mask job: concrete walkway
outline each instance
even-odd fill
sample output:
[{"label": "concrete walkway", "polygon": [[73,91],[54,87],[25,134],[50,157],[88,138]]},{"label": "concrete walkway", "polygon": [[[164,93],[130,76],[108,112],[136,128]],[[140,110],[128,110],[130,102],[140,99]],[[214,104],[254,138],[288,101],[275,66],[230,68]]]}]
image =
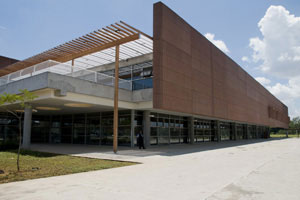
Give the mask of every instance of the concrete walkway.
[{"label": "concrete walkway", "polygon": [[106,200],[115,199],[163,200],[170,199],[207,200],[264,199],[282,199],[295,200],[300,198],[300,139],[284,139],[280,140],[264,140],[248,141],[213,143],[208,143],[197,145],[183,145],[156,147],[141,151],[124,148],[116,156],[106,147],[78,146],[54,145],[36,145],[32,148],[59,153],[69,153],[79,156],[85,156],[110,159],[121,159],[140,162],[144,163],[138,165],[69,175],[11,183],[0,185],[0,199],[26,199],[30,200],[39,199],[102,199]]}]

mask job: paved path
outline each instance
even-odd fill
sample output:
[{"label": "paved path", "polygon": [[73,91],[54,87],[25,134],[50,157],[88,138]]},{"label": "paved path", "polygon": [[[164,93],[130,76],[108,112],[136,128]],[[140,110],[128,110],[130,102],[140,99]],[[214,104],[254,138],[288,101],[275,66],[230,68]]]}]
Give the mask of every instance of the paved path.
[{"label": "paved path", "polygon": [[[144,164],[90,172],[47,178],[4,184],[0,184],[0,199],[26,199],[30,200],[55,199],[101,199],[106,200],[115,199],[164,200],[168,199],[209,200],[264,199],[277,200],[275,199],[300,200],[300,139],[283,139],[281,140],[259,140],[258,144],[250,141],[213,143],[198,145],[184,145],[152,148],[145,151],[132,150],[124,148],[116,155],[110,153],[110,149],[90,147],[85,148],[85,152],[81,154],[77,152],[82,146],[75,148],[71,146],[43,146],[44,150],[55,152],[61,151],[83,156],[96,157],[102,157],[110,159],[122,159],[141,162]],[[34,148],[43,148],[38,145]]]}]

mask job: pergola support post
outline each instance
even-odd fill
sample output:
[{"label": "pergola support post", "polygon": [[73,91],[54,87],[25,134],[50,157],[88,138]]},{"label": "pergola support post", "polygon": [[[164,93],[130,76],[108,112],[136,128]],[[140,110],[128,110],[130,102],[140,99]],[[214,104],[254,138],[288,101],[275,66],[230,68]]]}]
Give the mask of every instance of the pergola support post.
[{"label": "pergola support post", "polygon": [[72,59],[72,63],[71,70],[72,77],[73,77],[74,67],[74,59]]},{"label": "pergola support post", "polygon": [[117,153],[118,147],[118,92],[119,86],[118,88],[119,80],[119,45],[116,45],[115,50],[115,72],[114,89],[114,113],[113,130],[113,149],[114,153]]}]

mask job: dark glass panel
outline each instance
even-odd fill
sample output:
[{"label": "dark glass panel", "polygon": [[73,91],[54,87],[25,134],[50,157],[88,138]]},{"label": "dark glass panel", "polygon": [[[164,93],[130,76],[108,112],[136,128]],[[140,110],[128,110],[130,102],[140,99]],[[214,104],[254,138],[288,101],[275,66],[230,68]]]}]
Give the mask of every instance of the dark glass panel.
[{"label": "dark glass panel", "polygon": [[72,143],[72,126],[68,127],[65,127],[61,128],[61,143]]},{"label": "dark glass panel", "polygon": [[176,144],[180,143],[180,137],[170,137],[170,143],[172,144]]},{"label": "dark glass panel", "polygon": [[130,126],[131,124],[131,116],[129,115],[127,116],[120,116],[119,119],[119,125],[125,125]]},{"label": "dark glass panel", "polygon": [[158,143],[161,144],[169,144],[169,137],[158,137]]},{"label": "dark glass panel", "polygon": [[159,137],[169,137],[169,129],[167,128],[159,128],[158,133],[159,133]]},{"label": "dark glass panel", "polygon": [[150,144],[153,145],[157,145],[158,143],[158,138],[156,137],[150,137]]},{"label": "dark glass panel", "polygon": [[131,134],[131,127],[130,126],[126,126],[124,127],[119,127],[118,130],[118,136],[122,137],[123,136],[129,136],[130,138]]},{"label": "dark glass panel", "polygon": [[134,121],[135,119],[134,124],[135,126],[139,126],[143,125],[143,116],[136,116],[135,114]]},{"label": "dark glass panel", "polygon": [[150,136],[153,137],[157,137],[157,128],[155,127],[151,127],[150,132]]}]

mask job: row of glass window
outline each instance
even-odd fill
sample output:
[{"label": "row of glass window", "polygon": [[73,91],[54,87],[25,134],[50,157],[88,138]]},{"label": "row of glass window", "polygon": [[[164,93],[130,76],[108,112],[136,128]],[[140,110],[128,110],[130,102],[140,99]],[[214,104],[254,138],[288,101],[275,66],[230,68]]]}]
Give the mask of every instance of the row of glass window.
[{"label": "row of glass window", "polygon": [[[132,83],[132,90],[137,90],[149,88],[153,88],[153,81],[152,79],[153,75],[152,70],[153,72],[152,61],[148,61],[146,62],[140,63],[119,68],[119,78],[131,81]],[[115,71],[116,70],[112,69],[110,70],[100,72],[106,74],[114,77]]]},{"label": "row of glass window", "polygon": [[[68,115],[42,116],[33,116],[32,121],[32,142],[70,143],[81,144],[111,144],[113,135],[113,112],[104,112],[100,113],[95,113]],[[150,113],[151,126],[150,135],[150,144],[162,144],[183,143],[188,142],[188,120],[186,117],[171,115],[156,113]],[[215,127],[216,125],[214,121],[207,120],[195,119],[194,124],[194,134],[195,142],[212,141],[217,140]],[[0,139],[11,138],[16,138],[18,134],[18,121],[13,116],[1,114],[0,119]],[[129,145],[131,141],[131,111],[119,111],[119,136],[120,144],[124,144]],[[266,136],[267,132],[267,127],[262,127],[248,126],[248,136],[246,133],[246,126],[242,124],[237,124],[236,128],[237,134],[237,139],[256,138],[262,138]],[[226,122],[220,122],[220,140],[229,140],[234,139],[233,130],[233,124]],[[142,129],[143,119],[143,111],[135,111],[134,118],[134,143],[136,143],[136,134]]]},{"label": "row of glass window", "polygon": [[188,141],[188,122],[186,117],[182,117],[173,115],[162,114],[158,113],[150,113],[151,130],[150,131],[150,144],[152,145],[163,144],[170,144],[187,143]]},{"label": "row of glass window", "polygon": [[[44,116],[33,116],[32,133],[32,142],[39,142],[62,143],[85,144],[112,144],[113,138],[113,112],[105,112],[101,113],[90,113],[86,114],[64,115],[59,115],[50,117]],[[119,111],[119,117],[118,140],[120,145],[131,145],[131,111]],[[141,111],[135,111],[134,118],[134,126],[141,126],[143,118]]]}]

